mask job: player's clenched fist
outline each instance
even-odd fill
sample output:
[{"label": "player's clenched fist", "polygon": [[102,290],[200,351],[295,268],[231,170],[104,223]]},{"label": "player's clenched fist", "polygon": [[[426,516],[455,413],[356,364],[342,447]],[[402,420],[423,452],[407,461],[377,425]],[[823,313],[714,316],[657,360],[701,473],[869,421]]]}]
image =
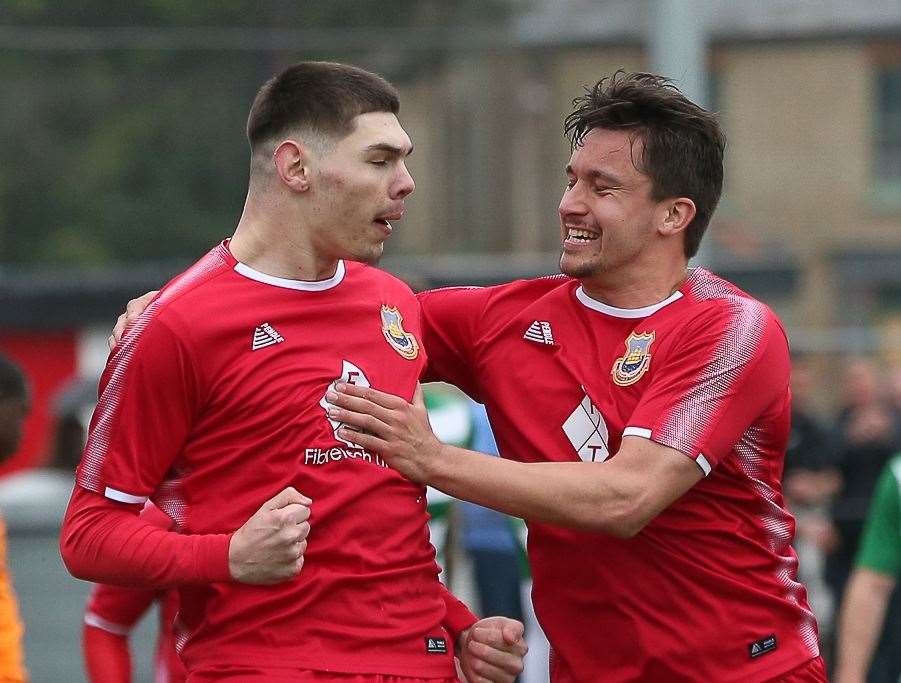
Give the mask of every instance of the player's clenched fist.
[{"label": "player's clenched fist", "polygon": [[290,579],[299,573],[303,565],[310,525],[309,521],[311,500],[292,487],[288,487],[267,502],[239,529],[232,536],[229,547],[229,567],[232,578],[236,581],[249,584],[264,585],[277,583]]}]

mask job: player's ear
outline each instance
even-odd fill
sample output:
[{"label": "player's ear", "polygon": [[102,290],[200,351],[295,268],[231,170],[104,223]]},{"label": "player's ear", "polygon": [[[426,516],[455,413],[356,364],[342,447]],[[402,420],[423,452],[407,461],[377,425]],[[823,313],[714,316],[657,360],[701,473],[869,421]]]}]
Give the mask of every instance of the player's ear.
[{"label": "player's ear", "polygon": [[675,235],[684,232],[696,215],[696,207],[694,203],[691,199],[684,197],[667,199],[660,204],[660,220],[658,229],[661,234],[666,236]]},{"label": "player's ear", "polygon": [[310,152],[302,143],[295,140],[285,140],[278,145],[273,154],[273,160],[276,171],[283,184],[295,192],[306,192],[310,186]]}]

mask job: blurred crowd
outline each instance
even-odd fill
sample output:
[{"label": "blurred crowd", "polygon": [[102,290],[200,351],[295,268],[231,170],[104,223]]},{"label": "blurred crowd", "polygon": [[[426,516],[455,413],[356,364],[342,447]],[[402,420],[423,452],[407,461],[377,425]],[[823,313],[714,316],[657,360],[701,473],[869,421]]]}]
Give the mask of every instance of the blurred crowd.
[{"label": "blurred crowd", "polygon": [[[855,357],[847,360],[840,369],[839,395],[835,397],[833,413],[825,416],[814,407],[824,402],[815,394],[816,378],[813,362],[804,358],[794,358],[792,380],[793,407],[791,435],[786,457],[783,481],[785,498],[797,521],[795,546],[799,555],[801,580],[807,585],[827,656],[833,651],[839,605],[852,571],[873,494],[880,475],[891,458],[901,450],[901,369],[886,370],[875,358]],[[879,649],[873,662],[871,680],[897,680],[901,670],[901,592],[896,591],[889,605]]]}]

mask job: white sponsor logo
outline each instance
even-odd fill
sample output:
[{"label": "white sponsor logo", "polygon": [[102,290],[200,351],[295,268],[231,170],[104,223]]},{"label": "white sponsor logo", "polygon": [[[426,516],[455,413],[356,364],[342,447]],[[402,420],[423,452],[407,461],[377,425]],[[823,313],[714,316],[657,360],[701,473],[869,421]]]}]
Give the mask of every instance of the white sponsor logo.
[{"label": "white sponsor logo", "polygon": [[[358,386],[367,387],[371,386],[369,381],[361,369],[351,362],[343,359],[342,366],[341,375],[330,383],[326,391],[334,391],[336,382],[341,382]],[[338,436],[337,432],[344,424],[328,416],[328,409],[334,406],[326,399],[325,393],[319,403],[326,413],[326,417],[333,430],[335,439],[354,448],[359,448],[349,441]]]},{"label": "white sponsor logo", "polygon": [[608,441],[608,428],[603,416],[586,394],[564,423],[563,430],[577,453],[582,460],[588,462],[602,462],[609,456]]},{"label": "white sponsor logo", "polygon": [[381,467],[388,467],[388,465],[380,456],[371,453],[363,449],[349,449],[341,447],[334,447],[330,448],[306,448],[304,451],[304,465],[319,466],[334,462],[350,459],[373,463]]}]

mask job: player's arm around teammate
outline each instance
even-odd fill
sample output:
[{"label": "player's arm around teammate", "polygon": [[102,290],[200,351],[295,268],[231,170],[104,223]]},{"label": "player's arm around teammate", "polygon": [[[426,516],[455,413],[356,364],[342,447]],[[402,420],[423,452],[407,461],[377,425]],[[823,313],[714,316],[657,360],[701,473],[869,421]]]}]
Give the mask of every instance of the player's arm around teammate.
[{"label": "player's arm around teammate", "polygon": [[419,390],[413,404],[378,390],[341,384],[329,400],[336,404],[332,417],[360,428],[363,433],[345,429],[345,436],[363,447],[380,453],[391,466],[418,483],[427,482],[453,496],[469,500],[518,517],[626,537],[634,536],[649,522],[704,477],[696,463],[674,449],[640,437],[626,436],[616,457],[601,463],[517,463],[441,443],[432,433]]}]

